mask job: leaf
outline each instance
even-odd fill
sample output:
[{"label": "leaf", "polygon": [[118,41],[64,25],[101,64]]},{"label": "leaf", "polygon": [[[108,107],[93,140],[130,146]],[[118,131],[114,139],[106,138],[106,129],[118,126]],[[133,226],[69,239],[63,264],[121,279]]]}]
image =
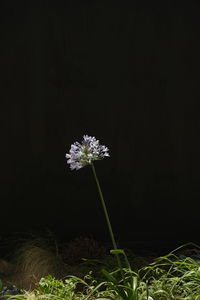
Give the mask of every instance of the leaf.
[{"label": "leaf", "polygon": [[124,250],[122,249],[114,249],[110,250],[110,253],[116,255],[120,255],[120,254],[124,256],[126,264],[129,270],[131,270],[131,267],[126,254]]},{"label": "leaf", "polygon": [[[102,282],[97,286],[87,295],[85,295],[87,296],[82,299],[85,300],[89,299],[91,295],[95,293],[101,286],[105,284],[105,282]],[[105,297],[104,299],[106,299]]]},{"label": "leaf", "polygon": [[135,291],[137,289],[138,285],[138,280],[136,276],[133,278],[133,290]]},{"label": "leaf", "polygon": [[112,274],[107,271],[108,270],[102,269],[101,271],[103,274],[109,281],[115,283],[113,284],[117,284],[117,281],[115,277],[111,275]]},{"label": "leaf", "polygon": [[110,253],[116,255],[120,254],[125,255],[125,253],[123,249],[114,249],[110,250]]}]

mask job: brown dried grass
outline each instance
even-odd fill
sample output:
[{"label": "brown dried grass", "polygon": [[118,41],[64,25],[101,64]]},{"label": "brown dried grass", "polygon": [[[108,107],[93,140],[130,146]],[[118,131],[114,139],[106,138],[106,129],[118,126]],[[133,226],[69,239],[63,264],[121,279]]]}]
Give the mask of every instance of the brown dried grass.
[{"label": "brown dried grass", "polygon": [[60,279],[66,276],[66,270],[62,261],[60,257],[44,240],[40,239],[37,239],[25,242],[15,251],[15,252],[11,263],[3,262],[0,266],[0,272],[2,268],[4,275],[1,280],[7,284],[13,284],[20,288],[24,289],[29,290],[33,289],[38,283],[41,278],[45,276],[50,274],[56,278]]}]

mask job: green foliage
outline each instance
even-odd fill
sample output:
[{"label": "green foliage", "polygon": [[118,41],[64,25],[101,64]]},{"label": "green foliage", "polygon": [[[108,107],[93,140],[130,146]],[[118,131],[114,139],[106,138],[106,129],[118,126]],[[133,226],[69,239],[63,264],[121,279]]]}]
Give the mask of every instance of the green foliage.
[{"label": "green foliage", "polygon": [[70,278],[63,280],[65,281],[58,280],[49,275],[49,276],[46,277],[41,279],[38,286],[37,291],[38,294],[47,295],[49,295],[51,299],[59,299],[57,298],[64,299],[77,299],[75,291],[77,287],[78,284],[83,284],[81,285],[87,286],[86,282],[79,278],[74,276],[68,277]]},{"label": "green foliage", "polygon": [[132,300],[200,300],[200,261],[189,258],[181,259],[172,252],[165,256],[160,257],[147,267],[144,267],[137,272],[131,270],[129,263],[123,250],[119,249],[110,251],[113,255],[122,255],[124,256],[127,267],[122,269],[118,268],[110,272],[104,269],[102,271],[107,281],[104,284],[112,294],[111,298],[115,299]]},{"label": "green foliage", "polygon": [[41,295],[46,298],[54,300],[61,299],[70,300],[74,299],[76,300],[81,299],[88,300],[86,299],[98,298],[102,296],[100,295],[106,296],[110,296],[110,292],[105,289],[101,292],[101,287],[105,285],[105,282],[101,282],[100,284],[97,284],[96,280],[94,280],[91,274],[87,274],[84,279],[79,278],[75,276],[70,276],[66,279],[64,281],[55,279],[50,275],[46,277],[41,279],[37,288],[35,291],[35,294],[40,296]]},{"label": "green foliage", "polygon": [[39,299],[57,300],[61,299],[70,300],[142,300],[200,300],[200,263],[189,258],[181,260],[173,254],[171,254],[158,258],[155,262],[137,272],[133,271],[129,268],[122,268],[124,280],[121,276],[121,270],[118,268],[111,272],[106,270],[102,270],[106,280],[99,283],[93,278],[91,273],[89,274],[83,279],[77,277],[71,276],[64,280],[58,280],[50,276],[45,277],[41,279],[38,286],[34,291],[29,293],[27,291],[24,295],[16,296],[19,300],[41,300]]},{"label": "green foliage", "polygon": [[[132,270],[124,250],[120,249],[111,250],[112,255],[119,255],[123,260],[122,268],[116,268],[116,261],[114,266],[114,258],[110,257],[112,264],[106,263],[103,267],[101,277],[98,279],[99,273],[94,275],[90,271],[85,277],[81,278],[74,276],[69,276],[63,280],[59,280],[50,275],[42,278],[36,288],[30,292],[26,292],[22,295],[15,295],[13,298],[20,300],[108,300],[200,300],[200,261],[194,260],[189,257],[182,259],[173,251],[165,256],[159,257],[152,263],[144,267],[137,271]],[[101,265],[101,261],[95,260],[91,262],[91,269],[93,269],[92,263]]]},{"label": "green foliage", "polygon": [[109,288],[115,292],[117,299],[118,297],[124,300],[139,300],[148,299],[148,293],[145,284],[141,282],[141,285],[140,283],[138,274],[132,270],[130,264],[126,255],[123,249],[113,249],[115,250],[111,250],[111,254],[118,255],[123,255],[126,267],[127,268],[120,268],[116,270],[113,272],[108,272],[107,270],[103,269],[102,271],[104,275],[107,279],[107,284]]},{"label": "green foliage", "polygon": [[143,280],[148,280],[148,293],[152,296],[154,300],[185,300],[183,299],[192,300],[196,300],[200,299],[200,262],[194,260],[190,258],[180,259],[173,253],[171,253],[163,257],[158,258],[154,263],[140,270],[140,272],[144,274]]}]

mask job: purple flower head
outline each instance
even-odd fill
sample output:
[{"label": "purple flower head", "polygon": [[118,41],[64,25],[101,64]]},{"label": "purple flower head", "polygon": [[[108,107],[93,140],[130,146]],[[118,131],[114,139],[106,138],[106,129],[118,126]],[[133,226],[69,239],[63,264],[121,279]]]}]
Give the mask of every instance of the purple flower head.
[{"label": "purple flower head", "polygon": [[77,170],[85,166],[86,165],[90,164],[95,160],[99,160],[104,158],[105,157],[109,157],[108,148],[102,145],[99,145],[99,140],[96,140],[96,138],[84,134],[82,143],[76,142],[75,143],[71,145],[71,150],[70,148],[69,154],[66,154],[67,162],[70,166],[71,170]]}]

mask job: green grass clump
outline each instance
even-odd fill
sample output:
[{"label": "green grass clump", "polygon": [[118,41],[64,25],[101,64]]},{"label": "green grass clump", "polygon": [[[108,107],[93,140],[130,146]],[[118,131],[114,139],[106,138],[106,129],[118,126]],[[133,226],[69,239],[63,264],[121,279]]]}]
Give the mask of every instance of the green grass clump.
[{"label": "green grass clump", "polygon": [[[124,280],[121,279],[120,271],[118,268],[110,272],[105,270],[103,272],[105,276],[105,280],[100,282],[97,280],[92,280],[91,275],[89,283],[85,280],[79,279],[76,277],[72,277],[63,283],[63,290],[64,292],[64,287],[71,291],[71,299],[76,299],[76,298],[85,300],[102,299],[111,299],[118,300],[118,299],[129,300],[200,300],[200,261],[189,258],[181,259],[173,253],[171,253],[165,256],[160,257],[148,266],[144,267],[137,271],[133,271],[129,268],[123,268],[123,274]],[[37,292],[44,295],[45,290],[41,288],[41,281],[37,291]],[[81,283],[81,291],[77,292],[77,285]],[[59,294],[55,290],[51,290],[51,294]],[[67,298],[60,295],[62,299]]]},{"label": "green grass clump", "polygon": [[167,255],[158,259],[151,265],[140,270],[141,274],[143,272],[145,273],[142,280],[148,282],[148,293],[152,296],[154,300],[196,300],[200,299],[200,260],[194,260],[188,257],[184,259],[181,259],[172,253]]},{"label": "green grass clump", "polygon": [[[19,295],[12,297],[21,300],[97,300],[184,300],[200,300],[200,261],[188,257],[181,259],[174,251],[164,256],[158,258],[149,265],[133,271],[128,261],[125,256],[124,264],[122,269],[117,268],[113,268],[113,259],[111,265],[104,265],[100,276],[100,272],[98,277],[93,275],[92,271],[83,277],[71,276],[66,276],[62,279],[55,278],[52,274],[43,277],[32,291],[24,291],[23,295]],[[118,255],[124,255],[123,250],[118,249]],[[116,250],[112,250],[111,253],[115,254]]]}]

